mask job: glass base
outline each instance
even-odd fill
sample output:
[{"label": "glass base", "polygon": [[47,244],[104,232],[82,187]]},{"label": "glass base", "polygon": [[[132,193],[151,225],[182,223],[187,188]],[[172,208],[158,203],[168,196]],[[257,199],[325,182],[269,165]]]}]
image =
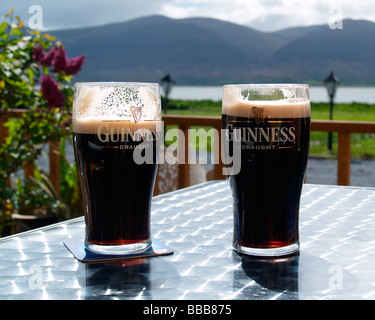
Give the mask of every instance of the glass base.
[{"label": "glass base", "polygon": [[86,248],[91,251],[100,254],[117,255],[134,254],[141,253],[145,251],[150,248],[151,244],[151,240],[147,240],[142,242],[130,244],[122,245],[105,245],[89,244],[85,244]]},{"label": "glass base", "polygon": [[255,248],[242,246],[235,243],[233,245],[234,250],[242,254],[250,255],[255,256],[272,257],[289,255],[297,252],[298,251],[300,246],[298,242],[288,246],[279,247],[265,248]]}]

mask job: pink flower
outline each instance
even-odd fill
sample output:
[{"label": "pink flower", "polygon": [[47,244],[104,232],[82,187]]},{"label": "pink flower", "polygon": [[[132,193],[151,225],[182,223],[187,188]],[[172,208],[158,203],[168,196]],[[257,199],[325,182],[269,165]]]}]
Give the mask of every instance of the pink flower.
[{"label": "pink flower", "polygon": [[43,95],[43,96],[46,100],[48,105],[50,108],[63,107],[63,106],[65,102],[65,98],[61,90],[59,90],[57,82],[49,75],[44,75],[42,76],[41,85],[41,91]]}]

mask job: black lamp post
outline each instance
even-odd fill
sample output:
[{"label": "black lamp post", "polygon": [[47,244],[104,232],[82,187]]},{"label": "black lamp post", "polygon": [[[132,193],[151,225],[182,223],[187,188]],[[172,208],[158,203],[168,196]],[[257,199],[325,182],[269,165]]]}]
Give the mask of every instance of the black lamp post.
[{"label": "black lamp post", "polygon": [[165,114],[167,113],[168,99],[170,93],[172,89],[175,84],[175,81],[171,79],[169,72],[165,77],[161,79],[160,84],[162,88],[164,93],[165,101],[164,105],[162,106]]},{"label": "black lamp post", "polygon": [[[333,111],[334,99],[336,92],[338,86],[340,82],[333,72],[331,72],[329,76],[324,80],[324,86],[326,87],[330,100],[330,118],[328,119],[332,120],[333,118]],[[328,149],[331,153],[332,151],[332,132],[329,132],[328,139]]]}]

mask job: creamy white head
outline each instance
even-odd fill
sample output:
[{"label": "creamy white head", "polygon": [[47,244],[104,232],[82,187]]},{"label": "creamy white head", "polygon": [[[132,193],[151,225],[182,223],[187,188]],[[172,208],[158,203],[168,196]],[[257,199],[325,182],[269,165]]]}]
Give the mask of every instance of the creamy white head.
[{"label": "creamy white head", "polygon": [[155,122],[161,120],[161,112],[159,90],[158,84],[150,83],[126,83],[105,82],[101,83],[76,83],[73,105],[73,132],[86,133],[95,133],[97,128],[104,123],[108,126],[120,127],[125,126],[136,130],[140,128],[144,128],[152,130],[155,126]]},{"label": "creamy white head", "polygon": [[[310,102],[308,94],[307,86],[303,85],[276,85],[228,85],[224,86],[222,108],[222,113],[226,115],[241,117],[254,118],[254,107],[263,109],[266,117],[275,118],[297,118],[310,117]],[[303,86],[297,90],[296,86]],[[304,89],[306,89],[304,94]]]}]

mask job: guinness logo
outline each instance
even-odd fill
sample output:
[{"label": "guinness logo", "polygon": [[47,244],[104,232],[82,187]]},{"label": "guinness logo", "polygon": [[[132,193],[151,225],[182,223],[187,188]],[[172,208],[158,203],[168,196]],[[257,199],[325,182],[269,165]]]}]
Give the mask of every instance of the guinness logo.
[{"label": "guinness logo", "polygon": [[264,120],[265,116],[265,108],[255,107],[252,108],[252,109],[254,117],[256,124],[260,124]]},{"label": "guinness logo", "polygon": [[131,112],[135,123],[136,123],[141,119],[142,115],[142,108],[140,107],[131,106]]}]

